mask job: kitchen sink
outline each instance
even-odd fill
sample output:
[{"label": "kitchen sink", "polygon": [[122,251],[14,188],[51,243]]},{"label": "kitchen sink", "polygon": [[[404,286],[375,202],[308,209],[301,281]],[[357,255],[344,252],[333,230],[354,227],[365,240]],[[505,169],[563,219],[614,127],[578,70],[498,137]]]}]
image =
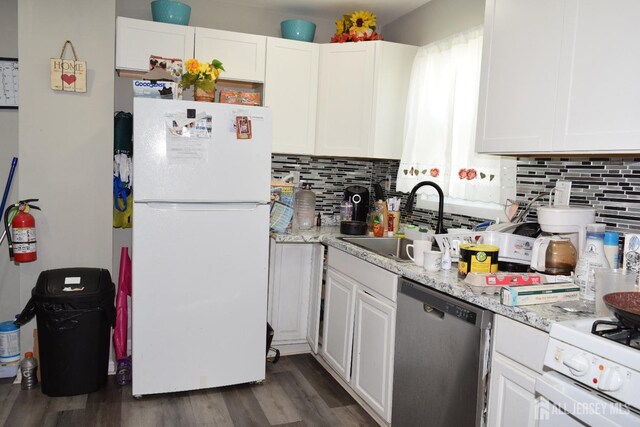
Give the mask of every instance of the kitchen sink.
[{"label": "kitchen sink", "polygon": [[402,237],[363,237],[340,237],[340,239],[373,252],[377,254],[394,260],[400,262],[412,262],[407,254],[406,247],[407,245],[412,243],[412,240]]}]

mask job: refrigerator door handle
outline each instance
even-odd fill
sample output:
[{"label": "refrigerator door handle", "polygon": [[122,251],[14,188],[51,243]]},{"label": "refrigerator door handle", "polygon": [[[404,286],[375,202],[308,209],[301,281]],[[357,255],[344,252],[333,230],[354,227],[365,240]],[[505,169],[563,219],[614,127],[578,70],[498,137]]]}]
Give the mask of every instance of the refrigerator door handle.
[{"label": "refrigerator door handle", "polygon": [[265,203],[252,202],[240,203],[192,203],[188,202],[184,203],[162,202],[149,202],[145,204],[151,209],[166,210],[189,211],[250,211],[255,210],[260,206],[267,204]]}]

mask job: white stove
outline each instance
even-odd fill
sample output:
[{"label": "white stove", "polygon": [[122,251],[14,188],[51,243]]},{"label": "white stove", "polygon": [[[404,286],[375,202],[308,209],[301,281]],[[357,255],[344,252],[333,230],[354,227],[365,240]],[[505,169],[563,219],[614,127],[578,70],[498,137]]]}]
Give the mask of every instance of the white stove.
[{"label": "white stove", "polygon": [[[563,410],[565,416],[593,426],[640,426],[640,335],[637,330],[621,331],[613,325],[617,319],[601,318],[589,318],[555,323],[551,328],[544,363],[547,368],[556,372],[547,372],[536,384],[536,389],[542,397]],[[613,335],[615,340],[592,333],[593,325],[597,320],[599,324],[596,329],[605,335]]]}]

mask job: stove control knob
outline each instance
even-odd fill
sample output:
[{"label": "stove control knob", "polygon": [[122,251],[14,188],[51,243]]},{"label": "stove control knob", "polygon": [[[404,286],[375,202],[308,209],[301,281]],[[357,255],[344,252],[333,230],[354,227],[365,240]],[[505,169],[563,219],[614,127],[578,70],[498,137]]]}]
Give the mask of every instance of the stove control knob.
[{"label": "stove control knob", "polygon": [[579,377],[584,375],[588,372],[590,364],[586,357],[582,355],[574,355],[564,359],[562,363],[568,367],[572,374]]},{"label": "stove control knob", "polygon": [[607,368],[603,370],[597,385],[598,389],[604,391],[615,391],[621,388],[623,383],[623,379],[618,369]]}]

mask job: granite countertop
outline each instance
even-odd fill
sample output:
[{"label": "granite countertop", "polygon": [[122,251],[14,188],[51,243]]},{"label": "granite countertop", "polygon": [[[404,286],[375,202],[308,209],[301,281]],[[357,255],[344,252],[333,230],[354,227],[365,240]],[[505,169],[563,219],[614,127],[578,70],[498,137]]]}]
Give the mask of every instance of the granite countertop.
[{"label": "granite countertop", "polygon": [[584,317],[594,317],[594,313],[570,313],[554,305],[559,305],[571,307],[578,305],[574,303],[553,303],[514,307],[502,305],[499,301],[498,295],[476,295],[467,284],[458,277],[455,263],[450,271],[428,272],[412,263],[397,262],[339,239],[341,235],[337,226],[324,226],[290,233],[272,233],[271,237],[280,243],[321,243],[339,249],[387,270],[452,296],[489,310],[496,313],[531,326],[546,332],[550,330],[551,324],[558,321],[569,320]]}]

